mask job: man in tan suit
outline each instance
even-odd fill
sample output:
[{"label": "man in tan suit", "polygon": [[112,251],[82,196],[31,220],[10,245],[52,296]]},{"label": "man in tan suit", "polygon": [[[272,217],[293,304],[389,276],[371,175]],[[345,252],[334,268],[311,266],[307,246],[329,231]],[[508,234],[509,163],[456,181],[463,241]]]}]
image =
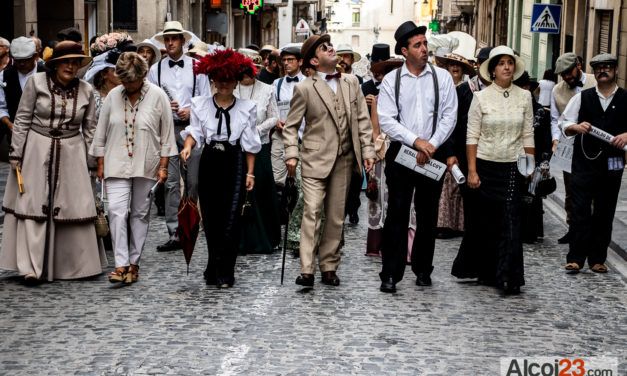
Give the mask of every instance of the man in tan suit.
[{"label": "man in tan suit", "polygon": [[[301,159],[302,185],[304,200],[304,210],[301,228],[301,242],[300,246],[301,274],[296,280],[296,284],[312,288],[314,282],[315,258],[316,250],[319,255],[319,267],[322,273],[322,283],[338,287],[340,281],[336,273],[340,260],[339,248],[345,214],[345,202],[353,170],[361,171],[365,168],[367,172],[372,168],[375,155],[372,142],[372,129],[365,100],[356,76],[336,72],[337,57],[328,35],[314,35],[306,40],[302,47],[303,66],[315,70],[314,74],[295,87],[283,133],[285,148],[285,158],[289,176],[294,176],[297,163]],[[315,240],[315,234],[320,225],[323,210],[326,217],[318,245]],[[306,124],[302,138],[302,147],[299,152],[298,130],[304,117]]]}]

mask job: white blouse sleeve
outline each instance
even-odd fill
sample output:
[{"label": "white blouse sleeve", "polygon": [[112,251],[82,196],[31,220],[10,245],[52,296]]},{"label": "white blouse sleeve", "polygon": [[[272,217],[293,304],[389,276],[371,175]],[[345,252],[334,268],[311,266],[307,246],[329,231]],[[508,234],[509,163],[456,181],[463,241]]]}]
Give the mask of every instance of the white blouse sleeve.
[{"label": "white blouse sleeve", "polygon": [[242,123],[243,129],[240,139],[240,143],[243,151],[250,153],[256,154],[260,151],[262,146],[259,134],[256,127],[256,121],[257,115],[256,105],[252,102],[249,109],[247,119]]},{"label": "white blouse sleeve", "polygon": [[195,148],[199,149],[204,145],[206,136],[202,125],[205,121],[206,113],[207,112],[203,105],[202,97],[192,97],[192,103],[190,115],[190,123],[184,130],[179,133],[184,141],[188,136],[192,136],[196,143]]},{"label": "white blouse sleeve", "polygon": [[269,132],[277,124],[278,118],[278,109],[276,99],[274,92],[274,88],[273,85],[269,91],[268,98],[268,103],[266,113],[266,119],[260,123],[257,127],[260,134],[264,134]]}]

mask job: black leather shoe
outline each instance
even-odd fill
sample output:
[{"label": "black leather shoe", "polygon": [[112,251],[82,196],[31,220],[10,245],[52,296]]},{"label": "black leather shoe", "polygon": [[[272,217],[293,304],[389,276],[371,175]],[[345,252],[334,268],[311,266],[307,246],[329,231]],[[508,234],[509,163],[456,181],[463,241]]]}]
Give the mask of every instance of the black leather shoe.
[{"label": "black leather shoe", "polygon": [[322,274],[322,278],[321,282],[326,285],[335,286],[339,286],[340,284],[340,280],[335,271],[329,271],[327,272],[323,272]]},{"label": "black leather shoe", "polygon": [[430,286],[433,284],[429,275],[425,273],[419,273],[417,274],[416,285],[419,286]]},{"label": "black leather shoe", "polygon": [[504,283],[504,285],[503,290],[505,295],[517,295],[521,293],[521,291],[520,286],[515,285],[511,285],[507,283]]},{"label": "black leather shoe", "polygon": [[157,252],[167,252],[182,249],[180,244],[179,241],[173,240],[168,240],[167,242],[157,247]]},{"label": "black leather shoe", "polygon": [[161,206],[157,206],[157,216],[161,216],[161,217],[165,216],[165,208]]},{"label": "black leather shoe", "polygon": [[357,213],[353,213],[349,214],[349,222],[354,225],[358,224],[359,222],[359,217]]},{"label": "black leather shoe", "polygon": [[395,284],[392,277],[390,277],[381,283],[380,290],[381,292],[390,293],[395,293],[396,289]]},{"label": "black leather shoe", "polygon": [[570,231],[568,231],[564,236],[558,239],[558,243],[561,244],[568,244],[570,241]]},{"label": "black leather shoe", "polygon": [[314,275],[312,274],[300,274],[302,275],[298,276],[295,282],[298,286],[299,285],[306,287],[313,287],[314,285]]}]

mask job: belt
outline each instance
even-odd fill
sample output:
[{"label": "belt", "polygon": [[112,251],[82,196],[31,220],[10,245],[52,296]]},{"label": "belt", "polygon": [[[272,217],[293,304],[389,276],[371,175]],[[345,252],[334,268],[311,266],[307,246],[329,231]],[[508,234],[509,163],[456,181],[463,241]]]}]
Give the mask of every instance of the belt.
[{"label": "belt", "polygon": [[212,140],[206,145],[210,148],[216,151],[226,151],[231,149],[232,148],[239,147],[239,142],[238,142],[234,145],[232,144],[228,141],[220,141]]},{"label": "belt", "polygon": [[60,129],[56,128],[45,127],[32,124],[30,129],[35,132],[46,137],[60,139],[71,138],[76,136],[80,133],[78,128],[73,130]]}]

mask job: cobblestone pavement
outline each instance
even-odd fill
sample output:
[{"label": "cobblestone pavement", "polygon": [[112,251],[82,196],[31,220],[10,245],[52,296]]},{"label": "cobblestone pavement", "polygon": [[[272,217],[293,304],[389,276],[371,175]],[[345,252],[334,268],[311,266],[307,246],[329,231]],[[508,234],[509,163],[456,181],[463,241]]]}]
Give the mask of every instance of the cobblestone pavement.
[{"label": "cobblestone pavement", "polygon": [[544,356],[609,356],[618,358],[621,375],[627,374],[627,303],[625,278],[614,271],[602,276],[587,270],[576,276],[566,274],[561,270],[566,249],[554,241],[565,229],[550,212],[545,215],[547,241],[543,244],[525,247],[526,281],[523,295],[504,298],[494,289],[456,280],[449,273],[460,239],[437,241],[433,287],[418,288],[409,270],[394,296],[378,292],[380,261],[363,256],[366,231],[364,206],[358,227],[347,227],[344,257],[339,274],[343,281],[339,289],[318,284],[312,292],[300,291],[293,282],[298,273],[298,260],[288,256],[286,283],[280,286],[280,254],[239,257],[234,289],[220,290],[205,285],[201,274],[207,258],[203,239],[199,242],[188,277],[185,273],[185,263],[181,253],[158,254],[153,249],[166,238],[163,220],[154,216],[143,260],[140,281],[130,287],[114,288],[102,277],[84,281],[60,281],[30,288],[22,285],[7,272],[0,272],[0,375],[78,374],[277,375],[498,375],[500,357]]}]

